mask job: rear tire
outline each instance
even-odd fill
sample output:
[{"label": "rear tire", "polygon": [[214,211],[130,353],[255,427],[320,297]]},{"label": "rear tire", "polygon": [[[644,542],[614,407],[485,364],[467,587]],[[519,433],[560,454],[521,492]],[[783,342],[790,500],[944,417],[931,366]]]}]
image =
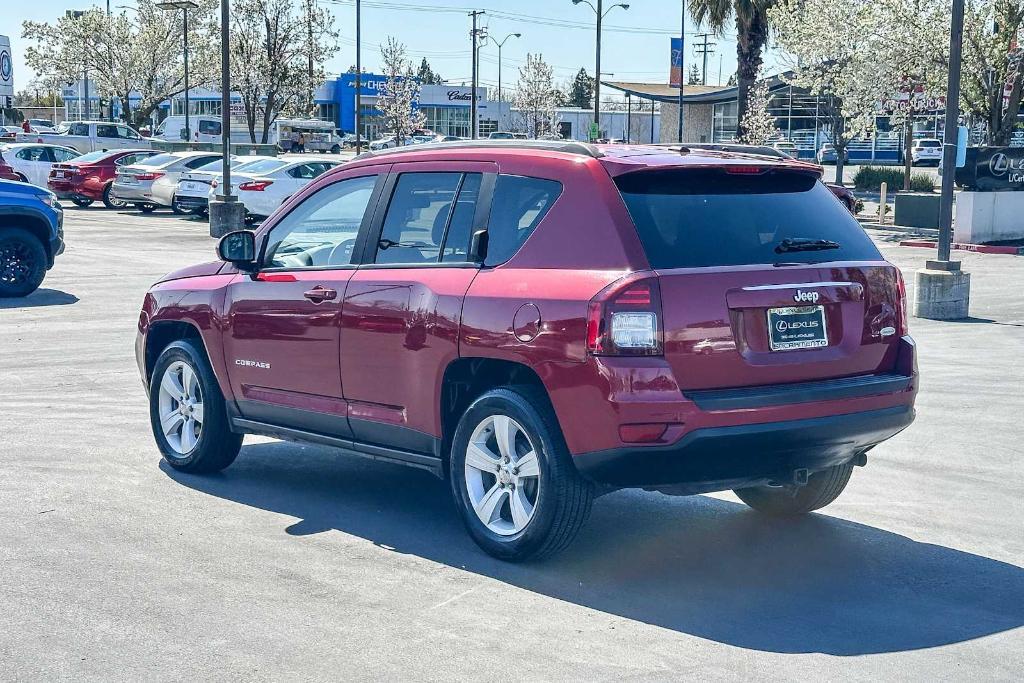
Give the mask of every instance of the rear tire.
[{"label": "rear tire", "polygon": [[154,204],[146,203],[139,203],[134,206],[143,213],[151,213],[155,211],[156,207]]},{"label": "rear tire", "polygon": [[188,215],[192,213],[190,210],[182,208],[178,203],[176,197],[172,197],[171,206],[172,212],[177,215]]},{"label": "rear tire", "polygon": [[71,200],[75,205],[84,208],[92,205],[93,201],[92,199],[77,197],[72,197]]},{"label": "rear tire", "polygon": [[13,297],[24,297],[35,291],[43,281],[47,267],[46,251],[38,238],[22,228],[0,228],[0,298]]},{"label": "rear tire", "polygon": [[226,410],[226,403],[206,356],[193,342],[181,340],[171,344],[159,355],[150,382],[150,415],[153,434],[164,460],[174,469],[191,473],[208,473],[220,471],[231,465],[239,453],[243,436],[231,431]]},{"label": "rear tire", "polygon": [[112,184],[108,183],[104,189],[102,197],[103,204],[109,209],[123,209],[128,205],[127,202],[111,197]]},{"label": "rear tire", "polygon": [[[488,554],[505,561],[522,561],[545,557],[564,549],[574,538],[589,516],[593,498],[593,486],[576,471],[550,403],[542,391],[529,387],[492,389],[472,402],[460,420],[454,436],[449,466],[453,495],[470,536]],[[504,445],[498,439],[505,434]]]},{"label": "rear tire", "polygon": [[810,475],[807,484],[801,487],[787,486],[762,486],[733,490],[743,502],[756,511],[773,516],[790,516],[804,514],[825,507],[836,499],[844,490],[851,477],[855,465],[851,462],[823,470]]}]

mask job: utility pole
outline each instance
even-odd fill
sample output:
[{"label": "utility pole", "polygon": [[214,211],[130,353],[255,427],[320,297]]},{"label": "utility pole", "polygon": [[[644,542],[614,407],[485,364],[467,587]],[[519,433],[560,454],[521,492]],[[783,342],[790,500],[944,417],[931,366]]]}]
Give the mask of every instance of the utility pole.
[{"label": "utility pole", "polygon": [[358,155],[361,151],[361,4],[360,0],[355,0],[356,24],[355,30],[356,34],[355,91],[355,116],[354,120],[356,139],[356,152]]},{"label": "utility pole", "polygon": [[680,42],[680,72],[678,102],[678,120],[677,141],[682,144],[684,133],[684,106],[685,62],[684,56],[685,54],[685,34],[686,0],[681,0],[681,19]]},{"label": "utility pole", "polygon": [[306,19],[307,27],[307,62],[308,84],[308,114],[311,118],[315,118],[314,113],[314,100],[316,84],[314,82],[313,38],[313,19],[316,0],[307,0],[307,15]]},{"label": "utility pole", "polygon": [[220,237],[230,232],[243,229],[245,207],[232,192],[230,169],[231,89],[230,66],[230,0],[220,0],[221,74],[221,98],[222,176],[220,180],[219,192],[209,204],[209,231],[211,237]]},{"label": "utility pole", "polygon": [[478,36],[482,33],[486,35],[483,29],[478,29],[478,17],[486,13],[483,11],[477,11],[475,10],[468,13],[472,18],[471,42],[472,44],[472,74],[471,117],[470,127],[471,139],[478,139],[478,104],[477,100],[478,72],[478,54],[479,46]]},{"label": "utility pole", "polygon": [[711,34],[707,33],[700,33],[696,36],[701,39],[700,43],[694,46],[695,55],[702,56],[702,72],[701,85],[707,85],[707,74],[708,56],[715,53],[716,44],[709,40]]},{"label": "utility pole", "polygon": [[946,171],[942,176],[939,221],[938,261],[949,265],[952,235],[952,222],[953,190],[958,138],[959,102],[962,60],[962,47],[964,12],[964,0],[953,0],[949,66],[944,127],[943,166]]}]

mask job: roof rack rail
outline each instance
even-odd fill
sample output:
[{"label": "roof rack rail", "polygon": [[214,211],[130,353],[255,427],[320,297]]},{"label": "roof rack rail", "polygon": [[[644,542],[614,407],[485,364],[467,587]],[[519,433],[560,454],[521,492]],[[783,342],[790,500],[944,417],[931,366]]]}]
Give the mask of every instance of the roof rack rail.
[{"label": "roof rack rail", "polygon": [[357,156],[356,159],[374,158],[385,155],[407,152],[430,150],[429,151],[456,149],[532,149],[576,154],[593,158],[600,158],[605,155],[593,145],[586,143],[574,141],[548,140],[474,140],[424,143],[393,148],[377,151],[366,151]]}]

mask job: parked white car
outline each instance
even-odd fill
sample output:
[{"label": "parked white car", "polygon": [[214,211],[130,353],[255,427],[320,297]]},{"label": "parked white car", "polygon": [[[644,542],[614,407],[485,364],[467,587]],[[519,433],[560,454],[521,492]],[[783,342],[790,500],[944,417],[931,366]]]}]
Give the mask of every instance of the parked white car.
[{"label": "parked white car", "polygon": [[79,152],[73,149],[54,145],[23,143],[15,143],[1,146],[3,153],[3,158],[25,182],[45,188],[47,183],[52,164],[65,162],[81,156]]},{"label": "parked white car", "polygon": [[120,167],[111,187],[110,193],[113,198],[133,204],[144,212],[150,212],[159,207],[170,207],[176,213],[183,214],[189,212],[176,204],[175,196],[180,178],[183,173],[196,169],[218,159],[219,155],[213,152],[176,152],[155,155],[131,165]]},{"label": "parked white car", "polygon": [[941,140],[934,138],[924,138],[915,141],[911,151],[912,164],[917,165],[922,165],[928,163],[933,163],[938,166],[942,157],[942,144]]},{"label": "parked white car", "polygon": [[[176,199],[178,208],[202,215],[208,213],[209,193],[212,185],[222,177],[222,158],[217,159],[181,175],[176,192]],[[233,156],[230,160],[232,173],[243,170],[259,162],[276,158],[268,156],[248,155],[250,156]]]},{"label": "parked white car", "polygon": [[[257,163],[237,174],[232,174],[232,182],[235,192],[244,206],[248,215],[259,218],[268,216],[296,192],[318,176],[352,158],[350,154],[341,158],[329,158],[287,155]],[[212,200],[217,188],[216,182],[209,191],[208,199]]]},{"label": "parked white car", "polygon": [[101,150],[148,148],[151,144],[136,131],[123,123],[97,121],[76,121],[60,123],[55,133],[20,133],[16,135],[16,142],[51,144],[75,149],[82,153]]}]

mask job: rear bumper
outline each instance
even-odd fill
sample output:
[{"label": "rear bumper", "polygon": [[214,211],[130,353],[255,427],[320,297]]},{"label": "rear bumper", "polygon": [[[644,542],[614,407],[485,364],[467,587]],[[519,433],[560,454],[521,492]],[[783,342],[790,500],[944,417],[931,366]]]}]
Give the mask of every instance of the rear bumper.
[{"label": "rear bumper", "polygon": [[180,207],[187,210],[208,209],[208,198],[204,196],[203,197],[184,195],[178,195],[176,196],[175,200]]},{"label": "rear bumper", "polygon": [[618,487],[648,487],[671,486],[679,492],[693,494],[767,484],[771,481],[789,481],[794,470],[806,469],[812,472],[848,462],[861,453],[898,433],[912,423],[915,412],[910,404],[870,411],[800,420],[697,429],[689,433],[678,442],[667,446],[624,448],[575,455],[574,460],[579,471],[594,481]]}]

